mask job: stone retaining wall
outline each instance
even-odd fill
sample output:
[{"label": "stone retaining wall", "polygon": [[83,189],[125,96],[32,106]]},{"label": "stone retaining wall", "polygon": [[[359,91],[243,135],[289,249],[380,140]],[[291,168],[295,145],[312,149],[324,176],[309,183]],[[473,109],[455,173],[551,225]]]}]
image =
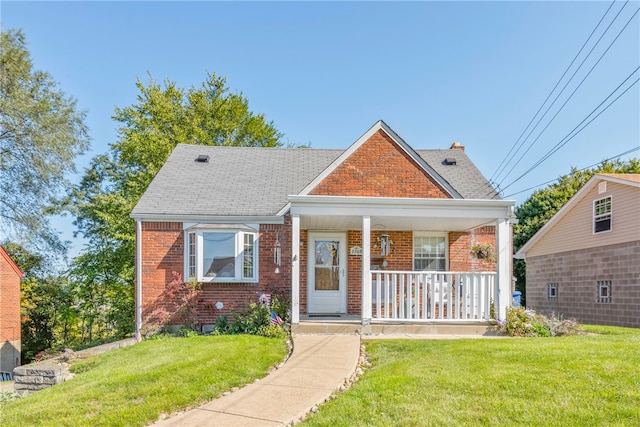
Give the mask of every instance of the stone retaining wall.
[{"label": "stone retaining wall", "polygon": [[50,387],[53,385],[63,382],[70,374],[67,365],[28,365],[15,368],[13,372],[14,382],[14,389],[16,392],[35,391]]},{"label": "stone retaining wall", "polygon": [[14,381],[13,388],[16,392],[23,393],[29,391],[36,391],[53,386],[73,377],[69,369],[68,361],[86,358],[118,348],[126,347],[134,344],[137,342],[133,337],[119,341],[105,344],[76,352],[68,349],[61,355],[49,360],[20,367],[14,368],[13,373],[13,377]]}]

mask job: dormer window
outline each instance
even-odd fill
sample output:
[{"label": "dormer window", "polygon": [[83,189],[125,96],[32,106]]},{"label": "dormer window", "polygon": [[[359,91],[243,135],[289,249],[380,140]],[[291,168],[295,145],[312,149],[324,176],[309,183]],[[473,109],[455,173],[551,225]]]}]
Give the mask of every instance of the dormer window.
[{"label": "dormer window", "polygon": [[611,219],[612,221],[612,200],[610,196],[600,199],[594,201],[594,206],[593,210],[594,214],[594,233],[597,233],[609,231],[612,229]]}]

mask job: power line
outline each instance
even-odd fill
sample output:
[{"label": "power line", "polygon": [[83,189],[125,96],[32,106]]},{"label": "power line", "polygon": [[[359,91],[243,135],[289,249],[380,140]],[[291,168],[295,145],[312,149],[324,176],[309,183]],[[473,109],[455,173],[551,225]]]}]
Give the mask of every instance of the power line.
[{"label": "power line", "polygon": [[614,103],[637,83],[640,81],[640,78],[637,79],[590,120],[579,129],[578,128],[608,100],[627,80],[640,69],[640,65],[608,96],[571,131],[559,142],[540,159],[526,171],[502,189],[505,190],[514,184],[550,157],[578,134],[604,112]]},{"label": "power line", "polygon": [[[562,110],[592,72],[604,57],[640,10],[639,7],[634,13],[594,64],[573,91],[539,134],[533,142],[531,142],[526,150],[509,170],[500,183],[501,184],[522,160]],[[613,20],[607,29],[598,40],[591,50],[588,55],[583,61],[548,108],[525,139],[525,142],[557,100],[569,83],[573,78],[605,34],[611,26]],[[620,11],[616,17],[619,15]]]},{"label": "power line", "polygon": [[[531,125],[568,72],[588,43],[615,3],[615,0],[613,0],[580,49],[554,86],[527,125],[500,164],[494,173],[490,178],[490,181],[497,179],[500,174],[500,170],[502,166],[510,162],[520,149],[519,147],[510,158],[509,157]],[[611,22],[612,24],[616,19],[617,17],[628,2],[627,0],[618,13]],[[605,35],[607,31],[611,24],[610,24],[602,35]],[[520,148],[524,143],[525,139],[520,145]],[[594,47],[596,47],[598,42],[595,43]],[[588,57],[591,52],[584,58],[588,58]]]},{"label": "power line", "polygon": [[[566,144],[603,113],[638,82],[640,78],[637,79],[632,83],[621,93],[599,112],[590,120],[588,119],[629,80],[640,68],[639,66],[629,74],[625,80],[621,83],[597,106],[575,127],[540,159],[526,171],[506,186],[499,191],[501,192],[510,187],[529,173],[541,164]],[[493,188],[482,196],[484,197],[488,196],[494,192]],[[499,184],[491,183],[499,188]],[[585,124],[581,127],[580,127],[583,123]]]},{"label": "power line", "polygon": [[[599,165],[607,161],[613,160],[635,151],[639,151],[640,147],[635,147],[624,152],[603,160],[599,162],[583,168],[576,171],[581,172]],[[544,185],[552,183],[559,180],[560,178],[554,179],[525,189],[505,196],[505,199],[521,193],[532,190]]]}]

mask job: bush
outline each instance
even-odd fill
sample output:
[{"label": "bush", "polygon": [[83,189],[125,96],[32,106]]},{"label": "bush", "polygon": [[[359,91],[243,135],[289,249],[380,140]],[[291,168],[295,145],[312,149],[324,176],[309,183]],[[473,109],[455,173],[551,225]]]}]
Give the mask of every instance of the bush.
[{"label": "bush", "polygon": [[581,332],[579,324],[573,319],[561,319],[554,316],[548,317],[529,309],[508,307],[505,321],[497,320],[500,331],[510,336],[531,337],[546,337],[568,335],[574,335]]},{"label": "bush", "polygon": [[183,327],[177,332],[177,336],[182,337],[192,337],[197,336],[200,334],[197,332],[190,328],[187,328]]},{"label": "bush", "polygon": [[0,391],[0,406],[5,403],[16,400],[22,397],[23,396],[16,392],[4,391]]},{"label": "bush", "polygon": [[[259,335],[267,337],[283,337],[287,332],[285,326],[288,321],[288,305],[280,300],[277,296],[273,296],[270,301],[270,305],[263,303],[250,302],[242,312],[233,314],[233,322],[229,325],[226,324],[226,320],[218,319],[214,328],[214,333],[247,334]],[[272,312],[275,313],[278,322],[272,322]]]},{"label": "bush", "polygon": [[217,317],[215,325],[212,332],[213,335],[220,335],[229,333],[229,329],[230,327],[227,319],[226,316],[220,316],[218,317]]},{"label": "bush", "polygon": [[235,334],[251,334],[258,335],[261,328],[269,326],[270,322],[270,310],[268,305],[251,302],[242,312],[233,314],[233,321],[229,329],[230,333]]}]

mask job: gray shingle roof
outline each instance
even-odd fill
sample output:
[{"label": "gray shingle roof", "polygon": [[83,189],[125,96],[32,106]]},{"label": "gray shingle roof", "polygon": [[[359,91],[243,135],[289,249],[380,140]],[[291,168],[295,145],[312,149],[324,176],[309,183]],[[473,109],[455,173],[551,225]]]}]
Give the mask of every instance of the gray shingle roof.
[{"label": "gray shingle roof", "polygon": [[[132,212],[132,216],[161,215],[269,216],[274,215],[288,203],[288,196],[298,194],[326,168],[344,152],[343,150],[288,148],[224,147],[178,144]],[[457,191],[465,198],[499,198],[479,171],[462,150],[417,150],[418,154]],[[198,155],[209,155],[209,163],[199,163],[195,161]],[[456,158],[456,165],[445,166],[442,161],[446,158]]]},{"label": "gray shingle roof", "polygon": [[[433,150],[416,150],[416,153],[421,157],[465,199],[502,199],[492,186],[467,156],[465,152],[459,149],[435,149]],[[445,165],[444,159],[456,159],[456,165]]]}]

